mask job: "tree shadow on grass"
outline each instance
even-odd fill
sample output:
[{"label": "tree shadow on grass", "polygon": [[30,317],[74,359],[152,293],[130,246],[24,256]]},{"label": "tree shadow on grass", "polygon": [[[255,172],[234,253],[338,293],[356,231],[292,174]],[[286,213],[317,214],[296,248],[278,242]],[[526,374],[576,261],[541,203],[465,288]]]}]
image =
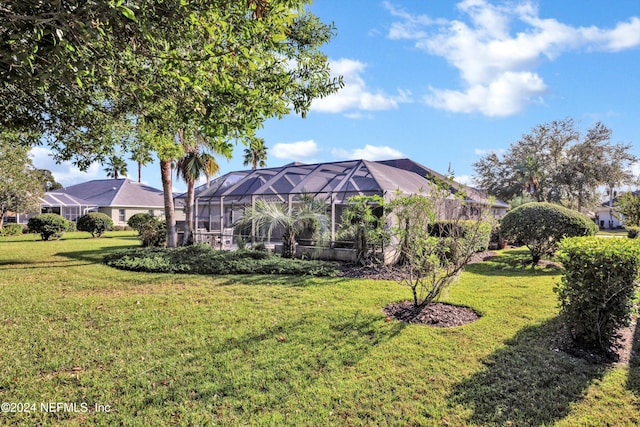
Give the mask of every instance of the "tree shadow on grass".
[{"label": "tree shadow on grass", "polygon": [[102,263],[105,255],[114,252],[121,250],[127,249],[131,249],[133,247],[129,245],[120,245],[118,246],[109,246],[98,249],[75,251],[63,252],[59,252],[53,255],[68,258],[81,261],[86,261],[89,263]]},{"label": "tree shadow on grass", "polygon": [[[237,416],[253,416],[261,412],[269,412],[283,406],[292,398],[314,399],[317,382],[329,384],[364,358],[376,347],[387,342],[400,333],[407,325],[401,322],[385,322],[381,315],[349,310],[321,311],[286,318],[277,324],[255,328],[245,334],[214,338],[200,346],[183,350],[191,356],[184,358],[185,366],[191,367],[181,375],[182,381],[170,392],[175,395],[190,395],[194,401],[214,402],[214,412],[224,406]],[[163,406],[167,396],[157,394],[145,398],[145,406]]]},{"label": "tree shadow on grass", "polygon": [[481,425],[506,425],[529,426],[549,425],[567,416],[572,403],[581,399],[585,391],[594,379],[601,379],[609,367],[605,365],[596,365],[570,356],[556,349],[554,343],[563,327],[557,317],[541,325],[527,327],[521,330],[512,338],[505,342],[505,347],[499,349],[483,361],[485,368],[456,386],[449,398],[452,403],[473,410],[469,421]]},{"label": "tree shadow on grass", "polygon": [[335,285],[346,281],[347,279],[340,277],[302,276],[275,274],[239,274],[237,275],[213,276],[221,279],[217,284],[221,286],[252,285],[273,286],[303,287],[316,286]]}]

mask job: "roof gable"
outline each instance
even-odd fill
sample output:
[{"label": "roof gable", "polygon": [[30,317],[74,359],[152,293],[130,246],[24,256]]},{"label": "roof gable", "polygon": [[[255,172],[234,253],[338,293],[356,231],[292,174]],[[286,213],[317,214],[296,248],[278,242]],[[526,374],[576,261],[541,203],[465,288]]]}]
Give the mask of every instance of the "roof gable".
[{"label": "roof gable", "polygon": [[103,207],[112,206],[125,207],[129,206],[134,207],[147,207],[162,208],[164,204],[163,191],[128,179],[106,179],[104,180],[94,180],[68,187],[60,191],[71,196],[83,199],[97,206]]}]

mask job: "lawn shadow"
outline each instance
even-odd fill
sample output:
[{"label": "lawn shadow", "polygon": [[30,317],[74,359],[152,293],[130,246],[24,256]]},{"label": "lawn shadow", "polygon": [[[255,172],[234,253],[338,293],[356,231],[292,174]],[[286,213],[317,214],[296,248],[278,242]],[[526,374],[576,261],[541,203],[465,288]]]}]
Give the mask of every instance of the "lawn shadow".
[{"label": "lawn shadow", "polygon": [[633,341],[630,358],[629,359],[629,370],[627,382],[627,388],[633,392],[636,396],[640,397],[640,321],[636,321],[636,324],[633,336]]},{"label": "lawn shadow", "polygon": [[130,245],[120,245],[116,246],[109,246],[96,249],[76,251],[62,252],[55,253],[54,255],[68,258],[80,261],[85,261],[88,263],[102,263],[105,255],[117,251],[126,249],[130,249],[133,247]]},{"label": "lawn shadow", "polygon": [[485,368],[457,385],[449,397],[451,403],[473,410],[468,421],[480,425],[507,425],[530,426],[550,425],[568,415],[572,404],[581,399],[586,389],[594,379],[601,379],[610,366],[592,364],[570,356],[556,348],[554,341],[563,327],[558,317],[537,326],[530,326],[521,330],[512,338],[505,342],[505,346],[497,350],[483,361]]},{"label": "lawn shadow", "polygon": [[471,273],[488,276],[533,276],[560,275],[563,269],[555,262],[547,260],[541,260],[540,264],[532,269],[531,264],[531,257],[529,251],[525,249],[516,249],[507,251],[496,256],[489,257],[482,262],[466,265],[465,270]]},{"label": "lawn shadow", "polygon": [[[256,329],[241,335],[213,339],[201,347],[188,350],[189,357],[184,358],[184,363],[194,367],[189,372],[182,374],[182,383],[189,387],[199,383],[197,392],[191,392],[192,400],[217,403],[222,406],[241,404],[243,413],[256,413],[280,406],[293,397],[316,395],[314,391],[318,381],[324,384],[333,383],[345,370],[349,370],[374,349],[395,337],[407,326],[401,322],[386,322],[381,314],[367,313],[356,310],[342,310],[333,312],[319,311],[290,317],[271,326]],[[162,396],[149,396],[144,405],[160,405],[164,403]],[[177,394],[190,393],[191,389],[172,391]]]},{"label": "lawn shadow", "polygon": [[45,262],[37,261],[11,260],[0,261],[0,270],[21,270],[40,269],[63,268],[68,268],[68,267],[85,265],[88,263],[71,263],[70,261],[64,260],[53,261],[49,260]]},{"label": "lawn shadow", "polygon": [[316,286],[333,285],[341,283],[347,280],[346,278],[333,276],[329,277],[317,276],[302,276],[278,274],[239,274],[235,275],[231,275],[217,276],[209,275],[209,277],[215,277],[221,279],[216,285],[223,286],[251,285],[272,286],[303,287]]}]

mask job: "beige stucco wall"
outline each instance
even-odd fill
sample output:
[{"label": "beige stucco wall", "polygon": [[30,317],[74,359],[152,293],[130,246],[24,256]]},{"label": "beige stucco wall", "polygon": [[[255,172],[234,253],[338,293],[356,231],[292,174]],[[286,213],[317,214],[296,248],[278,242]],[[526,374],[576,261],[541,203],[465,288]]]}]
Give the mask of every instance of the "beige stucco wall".
[{"label": "beige stucco wall", "polygon": [[[153,215],[159,217],[164,218],[164,209],[159,208],[129,207],[102,207],[98,211],[109,216],[113,221],[114,225],[119,226],[125,226],[130,217],[138,213],[149,213],[153,210]],[[177,221],[184,221],[184,213],[182,209],[176,209],[175,212]],[[124,221],[120,221],[120,209],[124,209],[125,216]]]}]

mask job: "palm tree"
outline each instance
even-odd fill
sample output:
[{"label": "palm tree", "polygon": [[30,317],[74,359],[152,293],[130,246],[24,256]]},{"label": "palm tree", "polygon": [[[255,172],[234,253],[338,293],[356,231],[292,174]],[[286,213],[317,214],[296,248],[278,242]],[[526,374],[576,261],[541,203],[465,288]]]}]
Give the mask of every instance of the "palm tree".
[{"label": "palm tree", "polygon": [[131,157],[130,159],[137,162],[138,176],[138,182],[140,183],[141,181],[142,167],[147,164],[153,161],[153,158],[151,154],[151,149],[143,144],[142,142],[138,141],[134,143],[131,153]]},{"label": "palm tree", "polygon": [[327,210],[327,204],[312,197],[302,196],[300,205],[291,209],[288,204],[258,199],[253,206],[246,208],[244,217],[239,221],[238,225],[243,226],[254,222],[258,232],[263,233],[269,241],[273,232],[279,226],[283,229],[282,242],[282,256],[286,258],[293,257],[296,238],[310,223],[325,230],[328,221]]},{"label": "palm tree", "polygon": [[244,153],[244,160],[243,165],[247,166],[252,164],[252,169],[256,170],[258,166],[261,167],[266,167],[266,163],[267,153],[268,148],[264,144],[264,139],[260,138],[251,138],[248,148],[245,148]]},{"label": "palm tree", "polygon": [[531,197],[535,197],[538,201],[542,201],[542,196],[539,192],[540,186],[541,167],[538,159],[528,155],[524,162],[521,163],[516,166],[516,170],[520,180],[523,185],[524,189]]},{"label": "palm tree", "polygon": [[109,159],[104,170],[107,174],[108,178],[118,179],[122,175],[127,176],[127,165],[125,161],[121,158],[113,154]]},{"label": "palm tree", "polygon": [[182,144],[186,155],[176,162],[176,170],[177,176],[183,179],[187,184],[187,196],[185,208],[185,227],[182,245],[190,244],[193,242],[194,220],[195,190],[195,182],[204,175],[209,186],[209,178],[219,171],[219,166],[213,154],[204,150],[208,150],[217,154],[222,155],[230,160],[232,153],[232,146],[226,141],[215,140],[212,142],[205,140],[203,136],[199,133],[195,135],[192,141],[185,139],[182,130],[177,135]]}]

